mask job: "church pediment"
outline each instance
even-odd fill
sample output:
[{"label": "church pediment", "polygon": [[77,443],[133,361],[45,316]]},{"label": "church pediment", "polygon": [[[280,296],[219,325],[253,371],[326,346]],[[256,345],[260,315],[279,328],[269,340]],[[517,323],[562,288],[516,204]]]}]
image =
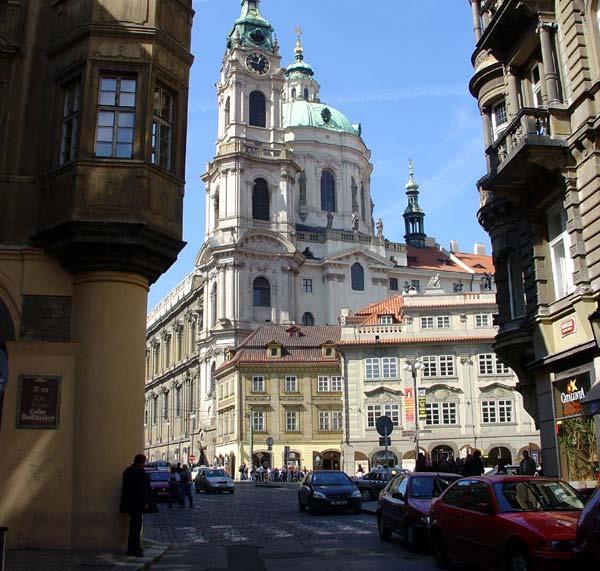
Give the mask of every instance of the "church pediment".
[{"label": "church pediment", "polygon": [[294,245],[275,233],[256,231],[248,231],[239,239],[238,246],[245,250],[259,252],[263,254],[267,253],[278,254],[293,254],[296,250]]},{"label": "church pediment", "polygon": [[373,263],[390,267],[394,267],[393,263],[386,259],[374,253],[359,247],[355,247],[348,250],[343,251],[324,259],[324,263],[336,262],[353,263],[357,257],[361,257]]}]

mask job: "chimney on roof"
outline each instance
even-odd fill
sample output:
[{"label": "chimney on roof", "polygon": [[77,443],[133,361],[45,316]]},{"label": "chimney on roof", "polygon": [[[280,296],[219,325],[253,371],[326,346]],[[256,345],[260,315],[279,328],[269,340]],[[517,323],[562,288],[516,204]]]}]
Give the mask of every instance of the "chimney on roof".
[{"label": "chimney on roof", "polygon": [[452,240],[451,239],[449,248],[451,253],[455,253],[459,252],[459,245],[457,240]]},{"label": "chimney on roof", "polygon": [[350,309],[346,307],[342,307],[341,310],[339,319],[339,323],[341,326],[345,326],[347,321],[347,319],[350,315],[351,313]]},{"label": "chimney on roof", "polygon": [[487,255],[486,252],[486,248],[485,244],[477,242],[474,245],[474,254],[483,256]]}]

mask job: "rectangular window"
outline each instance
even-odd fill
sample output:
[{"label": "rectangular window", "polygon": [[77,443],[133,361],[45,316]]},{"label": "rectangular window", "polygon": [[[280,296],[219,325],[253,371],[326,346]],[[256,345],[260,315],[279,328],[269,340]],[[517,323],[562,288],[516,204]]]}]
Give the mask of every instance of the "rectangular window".
[{"label": "rectangular window", "polygon": [[413,288],[417,291],[415,292],[420,292],[420,280],[411,280],[410,284],[412,288]]},{"label": "rectangular window", "polygon": [[511,374],[511,369],[499,359],[500,358],[496,355],[495,361],[496,371],[497,374]]},{"label": "rectangular window", "polygon": [[392,325],[393,323],[393,316],[391,315],[383,315],[379,316],[379,324],[382,325]]},{"label": "rectangular window", "polygon": [[399,426],[399,405],[395,404],[387,404],[383,406],[383,414],[391,419],[393,424],[395,427]]},{"label": "rectangular window", "polygon": [[434,377],[438,375],[437,360],[435,356],[425,356],[421,359],[424,366],[423,371],[423,377]]},{"label": "rectangular window", "polygon": [[252,392],[265,392],[265,386],[264,377],[262,376],[254,376],[252,379],[252,383],[251,388]]},{"label": "rectangular window", "polygon": [[532,106],[538,108],[543,107],[541,71],[539,63],[536,63],[531,70],[530,76],[531,86]]},{"label": "rectangular window", "polygon": [[380,368],[380,360],[377,358],[367,358],[365,361],[365,371],[366,379],[369,380],[379,379],[381,377]]},{"label": "rectangular window", "polygon": [[265,432],[265,412],[261,411],[252,411],[252,425],[253,431],[261,432]]},{"label": "rectangular window", "polygon": [[176,416],[179,417],[181,416],[181,388],[177,388],[176,391]]},{"label": "rectangular window", "polygon": [[158,398],[153,398],[152,407],[152,423],[155,424],[157,423],[158,415]]},{"label": "rectangular window", "polygon": [[317,386],[317,391],[320,392],[329,392],[330,390],[330,381],[329,377],[318,377]]},{"label": "rectangular window", "polygon": [[427,317],[421,317],[420,320],[421,325],[421,329],[428,329],[435,328],[435,319],[432,315]]},{"label": "rectangular window", "polygon": [[303,292],[306,293],[313,293],[313,280],[311,279],[303,279]]},{"label": "rectangular window", "polygon": [[436,320],[437,326],[437,328],[449,328],[450,326],[450,317],[448,316],[438,316]]},{"label": "rectangular window", "polygon": [[499,422],[503,423],[507,423],[512,422],[512,402],[508,400],[498,400],[498,418]]},{"label": "rectangular window", "polygon": [[426,356],[421,359],[424,365],[423,374],[424,377],[428,377],[445,376],[443,377],[455,376],[454,356],[450,355],[443,355],[439,356]]},{"label": "rectangular window", "polygon": [[329,411],[319,411],[319,416],[318,414],[319,422],[319,430],[322,431],[329,431],[330,429],[330,416]]},{"label": "rectangular window", "polygon": [[367,426],[370,428],[375,428],[377,419],[382,416],[389,416],[394,426],[399,426],[399,420],[400,414],[399,405],[395,404],[386,404],[384,405],[377,404],[373,405],[367,405]]},{"label": "rectangular window", "polygon": [[490,314],[476,314],[475,317],[475,327],[479,328],[484,327],[490,327],[491,325],[491,318]]},{"label": "rectangular window", "polygon": [[478,355],[479,375],[495,375],[508,374],[511,372],[509,367],[500,361],[497,355],[491,353],[487,354],[482,354]]},{"label": "rectangular window", "polygon": [[296,432],[299,430],[298,415],[298,411],[286,411],[286,432]]},{"label": "rectangular window", "polygon": [[133,145],[135,117],[136,80],[129,78],[101,76],[100,80],[95,155],[99,157],[122,158],[129,159],[133,158]]},{"label": "rectangular window", "polygon": [[330,388],[331,392],[341,392],[342,390],[342,377],[331,377],[331,381]]},{"label": "rectangular window", "polygon": [[440,355],[439,358],[439,376],[454,376],[455,374],[454,360],[454,356],[450,355]]},{"label": "rectangular window", "polygon": [[81,107],[80,80],[78,79],[64,86],[63,116],[62,123],[61,144],[59,164],[64,164],[77,159],[78,139]]},{"label": "rectangular window", "polygon": [[165,391],[163,398],[163,418],[168,421],[169,415],[169,407],[168,409],[169,401],[169,393]]},{"label": "rectangular window", "polygon": [[341,411],[331,411],[331,428],[333,431],[337,431],[342,430],[343,414],[344,413],[340,410]]},{"label": "rectangular window", "polygon": [[426,403],[426,424],[431,426],[452,425],[457,425],[457,403],[449,402],[443,402],[439,403]]},{"label": "rectangular window", "polygon": [[381,409],[381,405],[367,405],[367,424],[368,428],[375,428],[376,421],[382,414]]},{"label": "rectangular window", "polygon": [[298,388],[297,377],[293,376],[286,376],[285,379],[284,386],[284,390],[285,392],[294,393],[298,391]]},{"label": "rectangular window", "polygon": [[563,208],[551,210],[547,215],[548,237],[555,294],[557,300],[569,295],[574,290],[573,276],[574,268],[572,259],[570,255],[570,239],[567,229],[566,213]]},{"label": "rectangular window", "polygon": [[493,133],[493,140],[496,141],[501,135],[506,128],[508,124],[508,119],[506,105],[505,101],[501,101],[492,107],[492,114],[491,114]]},{"label": "rectangular window", "polygon": [[483,423],[508,423],[512,422],[512,401],[508,400],[500,400],[496,401],[489,400],[485,401],[482,401],[482,419]]},{"label": "rectangular window", "polygon": [[381,361],[383,374],[383,378],[389,379],[392,378],[397,378],[398,374],[397,365],[397,358],[393,357],[385,357],[381,359]]},{"label": "rectangular window", "polygon": [[392,291],[398,291],[398,279],[396,278],[389,278],[389,289]]},{"label": "rectangular window", "polygon": [[154,90],[154,96],[152,134],[152,163],[167,171],[172,170],[173,142],[173,114],[174,110],[173,103],[174,98],[170,92],[157,85]]}]

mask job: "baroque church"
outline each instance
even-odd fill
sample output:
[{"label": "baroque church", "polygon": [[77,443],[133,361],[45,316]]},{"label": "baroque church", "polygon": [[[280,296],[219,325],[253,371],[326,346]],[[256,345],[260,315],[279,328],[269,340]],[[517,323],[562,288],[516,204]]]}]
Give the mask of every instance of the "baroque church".
[{"label": "baroque church", "polygon": [[263,324],[338,325],[342,307],[353,311],[398,293],[420,295],[428,285],[440,292],[493,290],[491,260],[479,244],[472,254],[460,253],[455,243],[446,251],[425,233],[425,214],[419,203],[419,190],[411,164],[406,188],[405,243],[396,243],[385,239],[383,220],[375,222],[371,178],[373,168],[360,124],[355,124],[322,97],[314,68],[306,62],[299,32],[292,64],[284,66],[272,25],[261,14],[258,0],[242,0],[241,14],[230,32],[217,89],[218,107],[218,133],[216,153],[202,178],[206,194],[206,236],[192,272],[148,315],[146,370],[146,450],[152,460],[214,461],[214,372],[251,331]]}]

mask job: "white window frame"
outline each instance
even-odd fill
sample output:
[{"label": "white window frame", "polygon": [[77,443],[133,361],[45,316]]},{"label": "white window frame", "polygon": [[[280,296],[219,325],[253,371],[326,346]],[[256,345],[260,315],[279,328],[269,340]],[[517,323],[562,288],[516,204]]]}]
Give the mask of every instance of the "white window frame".
[{"label": "white window frame", "polygon": [[[556,209],[551,209],[547,214],[549,237],[549,245],[555,296],[556,300],[562,299],[572,293],[574,289],[573,275],[574,271],[574,265],[570,253],[570,237],[567,229],[566,212],[562,208],[559,213]],[[560,220],[561,232],[552,237],[550,223],[551,218],[556,219],[557,215]],[[558,255],[558,250],[562,250],[562,256]]]},{"label": "white window frame", "polygon": [[264,411],[252,411],[252,427],[253,431],[258,432],[266,432],[266,417]]},{"label": "white window frame", "polygon": [[342,377],[338,376],[335,376],[330,378],[330,392],[341,392],[342,390]]},{"label": "white window frame", "polygon": [[331,416],[331,421],[330,425],[332,431],[341,431],[343,428],[343,410],[330,410]]},{"label": "white window frame", "polygon": [[398,363],[396,357],[381,357],[381,368],[382,378],[387,379],[398,379]]},{"label": "white window frame", "polygon": [[483,328],[490,327],[491,325],[491,318],[490,314],[486,313],[478,313],[480,314],[475,314],[475,327],[478,328]]},{"label": "white window frame", "polygon": [[[542,83],[543,79],[543,75],[541,66],[541,62],[537,62],[531,67],[529,76],[531,87],[532,107],[539,108],[543,107]],[[538,80],[536,83],[534,76],[536,69],[539,76]]]},{"label": "white window frame", "polygon": [[330,386],[331,388],[330,378],[325,376],[319,376],[317,380],[317,392],[330,392],[331,390]]},{"label": "white window frame", "polygon": [[393,323],[393,316],[391,315],[380,315],[379,318],[379,324],[382,325],[392,325]]},{"label": "white window frame", "polygon": [[501,399],[495,400],[491,399],[482,400],[482,424],[509,424],[513,422],[513,414],[514,408],[512,399]]},{"label": "white window frame", "polygon": [[396,427],[400,426],[400,405],[392,403],[381,404],[379,403],[367,404],[367,428],[375,428],[377,419],[382,416],[389,416],[391,419],[394,426]]},{"label": "white window frame", "polygon": [[319,427],[319,431],[331,431],[330,416],[329,411],[319,411],[318,416]]},{"label": "white window frame", "polygon": [[442,316],[424,316],[420,318],[421,329],[446,329],[450,327],[450,315],[444,315]]},{"label": "white window frame", "polygon": [[284,382],[284,392],[289,393],[294,393],[298,392],[298,381],[296,376],[286,376]]},{"label": "white window frame", "polygon": [[420,318],[420,325],[421,329],[431,329],[435,328],[435,317],[433,316],[425,316]]},{"label": "white window frame", "polygon": [[366,380],[376,380],[381,379],[381,366],[379,358],[365,358],[365,376]]},{"label": "white window frame", "polygon": [[478,364],[479,376],[500,375],[504,375],[511,374],[511,369],[501,361],[497,355],[493,353],[478,354]]},{"label": "white window frame", "polygon": [[428,426],[454,426],[458,425],[458,406],[456,402],[435,402],[433,403],[426,403],[427,418],[425,424]]},{"label": "white window frame", "polygon": [[[501,100],[494,104],[491,109],[492,131],[493,140],[496,141],[502,134],[508,125],[508,116],[506,102],[505,100]],[[501,111],[503,108],[503,114]]]},{"label": "white window frame", "polygon": [[251,392],[261,393],[265,392],[265,380],[264,376],[253,376],[252,379],[251,388]]},{"label": "white window frame", "polygon": [[286,432],[299,432],[299,416],[298,411],[286,411]]},{"label": "white window frame", "polygon": [[425,356],[420,360],[424,363],[423,377],[427,378],[440,377],[456,377],[455,355],[439,355],[437,356]]}]

